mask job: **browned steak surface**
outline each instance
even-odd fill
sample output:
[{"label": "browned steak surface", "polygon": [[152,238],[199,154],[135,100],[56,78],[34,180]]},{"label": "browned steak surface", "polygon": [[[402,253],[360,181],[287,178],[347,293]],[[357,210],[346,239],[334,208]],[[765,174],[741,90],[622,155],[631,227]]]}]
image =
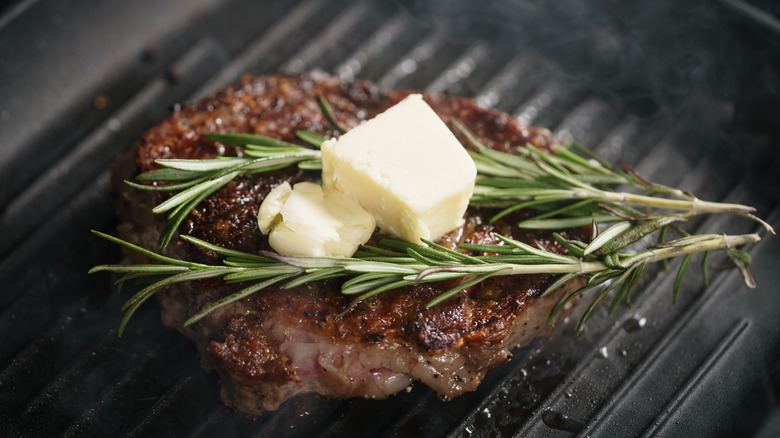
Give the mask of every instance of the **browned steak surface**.
[{"label": "browned steak surface", "polygon": [[[159,294],[165,323],[179,329],[198,345],[205,366],[220,373],[223,400],[231,407],[252,417],[273,408],[296,393],[311,392],[340,397],[358,396],[384,398],[419,380],[432,387],[444,399],[475,389],[486,371],[510,357],[510,348],[528,343],[532,338],[549,332],[548,314],[567,289],[544,298],[537,296],[554,279],[544,274],[495,278],[484,282],[429,310],[424,304],[455,283],[429,284],[397,289],[348,307],[350,299],[339,294],[340,282],[331,279],[287,290],[271,288],[211,314],[200,322],[184,329],[183,321],[206,305],[236,289],[215,280],[175,285]],[[408,92],[383,90],[367,82],[346,82],[317,72],[295,77],[271,76],[244,79],[241,83],[179,111],[144,135],[130,154],[118,161],[113,175],[121,237],[153,249],[164,224],[164,217],[155,216],[150,210],[167,195],[133,190],[121,181],[156,167],[155,158],[208,158],[242,153],[239,149],[206,141],[200,136],[213,131],[258,133],[298,143],[294,132],[302,128],[330,136],[335,136],[314,100],[318,94],[325,96],[334,108],[335,117],[342,126],[353,127],[400,101]],[[256,216],[259,205],[270,190],[283,181],[295,182],[319,179],[319,174],[290,169],[236,178],[197,207],[178,231],[225,247],[250,252],[269,249],[266,238],[257,230]],[[514,146],[529,143],[552,150],[556,141],[548,130],[525,127],[504,113],[479,108],[469,99],[427,94],[425,98],[445,122],[457,117],[491,148],[508,151]],[[551,250],[563,252],[547,233],[523,231],[513,226],[519,215],[489,225],[490,211],[468,209],[464,226],[443,237],[440,243],[452,247],[463,242],[494,243],[493,231],[530,243],[541,241]],[[199,261],[216,261],[214,255],[174,240],[167,253]]]}]

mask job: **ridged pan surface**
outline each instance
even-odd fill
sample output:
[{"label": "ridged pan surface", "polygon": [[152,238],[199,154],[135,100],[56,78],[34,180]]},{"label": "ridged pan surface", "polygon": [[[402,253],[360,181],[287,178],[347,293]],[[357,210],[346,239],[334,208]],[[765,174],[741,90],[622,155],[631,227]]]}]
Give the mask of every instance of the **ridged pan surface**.
[{"label": "ridged pan surface", "polygon": [[[165,119],[175,105],[188,104],[248,74],[295,73],[317,68],[350,79],[367,79],[393,89],[420,89],[469,97],[560,135],[570,135],[609,160],[626,159],[646,178],[694,192],[703,199],[752,204],[772,225],[780,226],[780,153],[780,22],[771,4],[736,0],[679,2],[562,1],[431,2],[319,0],[255,2],[239,0],[101,2],[24,0],[0,8],[0,334],[0,430],[4,436],[271,436],[285,437],[590,436],[770,436],[780,428],[780,412],[774,402],[780,394],[779,245],[771,236],[749,249],[758,289],[748,291],[735,271],[713,272],[708,288],[693,269],[686,277],[677,304],[671,302],[675,263],[668,274],[657,268],[646,271],[631,305],[608,317],[607,306],[598,307],[581,335],[574,336],[578,313],[557,327],[550,339],[538,339],[488,374],[478,390],[444,403],[422,384],[383,401],[300,396],[252,421],[232,412],[220,402],[217,377],[202,370],[194,346],[161,322],[157,305],[142,306],[121,339],[117,337],[121,305],[138,286],[129,285],[119,293],[110,274],[86,275],[91,266],[120,261],[120,249],[90,235],[90,228],[112,233],[117,225],[108,190],[110,164],[147,129]],[[728,216],[694,220],[689,227],[697,232],[758,232],[756,224]]]}]

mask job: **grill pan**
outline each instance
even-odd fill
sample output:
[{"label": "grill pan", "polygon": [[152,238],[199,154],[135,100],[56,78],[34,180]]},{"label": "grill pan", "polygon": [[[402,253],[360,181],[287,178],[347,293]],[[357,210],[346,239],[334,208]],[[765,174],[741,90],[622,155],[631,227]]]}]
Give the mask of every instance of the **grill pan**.
[{"label": "grill pan", "polygon": [[[538,339],[488,375],[478,390],[444,403],[422,384],[384,401],[299,396],[257,419],[249,420],[221,405],[217,377],[202,370],[194,347],[177,332],[162,325],[156,305],[142,306],[120,340],[117,336],[121,304],[132,292],[132,285],[118,293],[109,274],[85,275],[91,266],[120,260],[119,249],[90,235],[90,228],[112,233],[116,226],[108,190],[109,165],[145,130],[164,119],[174,106],[191,102],[248,74],[294,73],[317,68],[348,78],[369,79],[385,87],[422,89],[472,97],[483,105],[499,108],[526,122],[574,137],[611,161],[624,157],[649,179],[692,191],[703,199],[753,204],[771,224],[780,225],[777,145],[780,133],[780,9],[769,1],[711,0],[645,2],[601,0],[454,2],[313,0],[256,2],[237,0],[103,2],[22,0],[0,7],[0,338],[0,430],[4,436],[269,436],[281,437],[610,436],[776,436],[780,431],[780,348],[779,246],[771,237],[749,249],[759,287],[748,291],[735,271],[716,272],[707,288],[693,268],[686,277],[678,303],[670,303],[673,277],[655,268],[644,274],[631,307],[621,307],[612,318],[599,306],[580,336],[574,336],[576,313],[557,327],[550,339]],[[749,233],[758,229],[752,222],[726,217],[710,217],[690,223],[695,232]]]}]

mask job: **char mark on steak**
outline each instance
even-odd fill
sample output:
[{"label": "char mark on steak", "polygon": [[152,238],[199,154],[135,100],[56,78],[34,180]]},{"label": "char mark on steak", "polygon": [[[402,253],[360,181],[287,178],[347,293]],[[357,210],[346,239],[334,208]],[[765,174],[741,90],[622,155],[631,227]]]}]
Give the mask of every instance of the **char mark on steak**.
[{"label": "char mark on steak", "polygon": [[[314,392],[328,396],[385,398],[409,386],[414,380],[427,384],[445,400],[475,389],[487,370],[509,359],[511,348],[527,344],[532,338],[549,333],[553,325],[547,321],[551,308],[572,290],[572,285],[542,299],[539,294],[555,279],[544,274],[491,278],[428,310],[424,304],[454,284],[423,284],[389,291],[349,307],[349,299],[341,294],[338,280],[326,280],[285,290],[272,287],[215,312],[196,324],[184,328],[183,322],[211,302],[230,293],[234,288],[214,279],[174,285],[159,294],[164,323],[178,329],[198,345],[205,367],[219,373],[224,403],[251,417],[277,408],[280,403],[300,392]],[[167,196],[159,192],[143,192],[127,187],[122,181],[157,167],[156,158],[207,158],[242,154],[240,149],[204,140],[201,135],[214,131],[262,134],[297,143],[294,131],[302,129],[335,136],[316,104],[317,94],[329,100],[339,125],[353,127],[399,102],[408,92],[384,90],[368,82],[348,82],[316,72],[292,77],[278,75],[244,79],[241,83],[183,109],[143,135],[132,151],[117,162],[113,179],[117,211],[121,220],[120,237],[147,248],[155,248],[166,218],[153,214],[151,208]],[[236,178],[194,209],[178,231],[227,248],[256,253],[270,248],[258,229],[255,218],[260,204],[269,191],[284,181],[292,183],[319,179],[318,174],[293,168]],[[489,147],[505,151],[528,143],[552,151],[557,141],[548,130],[525,127],[503,112],[479,108],[469,99],[428,94],[425,99],[446,123],[456,117]],[[464,225],[444,236],[438,243],[453,248],[460,243],[494,243],[493,231],[530,243],[542,241],[549,250],[564,252],[547,232],[532,232],[514,227],[522,212],[491,224],[486,220],[495,212],[469,208]],[[166,251],[170,256],[214,263],[215,255],[176,240]]]}]

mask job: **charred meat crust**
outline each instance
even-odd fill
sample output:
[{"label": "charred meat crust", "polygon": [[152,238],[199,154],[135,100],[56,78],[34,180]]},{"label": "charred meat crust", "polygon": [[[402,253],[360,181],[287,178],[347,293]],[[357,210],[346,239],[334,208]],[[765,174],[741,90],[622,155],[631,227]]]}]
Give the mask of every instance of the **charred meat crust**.
[{"label": "charred meat crust", "polygon": [[[543,299],[538,296],[555,278],[543,275],[492,278],[431,309],[425,309],[425,303],[454,284],[421,285],[393,290],[348,308],[349,299],[339,293],[339,282],[332,280],[309,284],[290,290],[268,289],[212,314],[199,323],[184,329],[182,322],[210,302],[229,293],[231,288],[215,280],[173,286],[158,295],[163,308],[163,322],[179,329],[199,346],[205,366],[218,372],[223,384],[222,397],[229,406],[248,415],[258,415],[297,393],[311,391],[333,396],[361,396],[383,398],[420,379],[446,399],[475,388],[485,371],[509,358],[509,349],[550,331],[549,311],[571,287]],[[202,139],[203,134],[216,131],[258,133],[298,143],[294,132],[302,128],[330,136],[335,135],[317,107],[315,97],[322,94],[332,105],[336,119],[343,127],[353,127],[400,101],[408,92],[383,90],[368,82],[348,82],[316,72],[293,77],[271,76],[243,79],[241,83],[174,113],[171,117],[145,134],[129,155],[118,160],[113,178],[121,237],[153,249],[165,219],[153,214],[150,209],[166,195],[129,189],[121,181],[157,167],[154,160],[161,158],[204,158],[242,154],[238,149]],[[280,183],[316,180],[319,175],[292,169],[239,177],[207,199],[190,214],[178,231],[225,247],[250,252],[270,248],[256,227],[257,208],[269,191]],[[526,127],[502,112],[479,108],[472,100],[441,95],[425,95],[425,99],[446,122],[456,117],[490,148],[508,151],[514,146],[529,143],[552,151],[557,142],[548,130]],[[499,232],[529,243],[540,241],[553,251],[564,252],[546,232],[521,231],[512,225],[519,219],[518,213],[493,224],[486,223],[491,212],[469,208],[464,226],[443,237],[439,243],[451,247],[463,242],[493,242],[492,232]],[[215,262],[214,254],[178,242],[169,246],[168,254],[193,260]]]}]

